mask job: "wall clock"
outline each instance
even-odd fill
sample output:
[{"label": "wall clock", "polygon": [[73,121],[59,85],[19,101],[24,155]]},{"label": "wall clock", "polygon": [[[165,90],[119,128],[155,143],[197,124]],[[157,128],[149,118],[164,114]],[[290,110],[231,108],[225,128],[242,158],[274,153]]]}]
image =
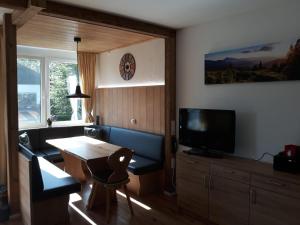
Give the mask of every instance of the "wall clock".
[{"label": "wall clock", "polygon": [[125,80],[130,80],[134,76],[136,68],[136,63],[134,57],[131,53],[127,53],[123,55],[120,61],[119,68],[120,73],[121,77]]}]

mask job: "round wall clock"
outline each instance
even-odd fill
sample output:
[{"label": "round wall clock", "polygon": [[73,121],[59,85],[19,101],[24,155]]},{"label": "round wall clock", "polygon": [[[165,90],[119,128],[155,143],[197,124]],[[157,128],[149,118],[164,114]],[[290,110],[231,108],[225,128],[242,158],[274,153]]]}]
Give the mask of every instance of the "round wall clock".
[{"label": "round wall clock", "polygon": [[129,53],[127,53],[123,55],[120,62],[119,67],[120,74],[124,80],[130,80],[134,76],[136,68],[136,63],[133,55]]}]

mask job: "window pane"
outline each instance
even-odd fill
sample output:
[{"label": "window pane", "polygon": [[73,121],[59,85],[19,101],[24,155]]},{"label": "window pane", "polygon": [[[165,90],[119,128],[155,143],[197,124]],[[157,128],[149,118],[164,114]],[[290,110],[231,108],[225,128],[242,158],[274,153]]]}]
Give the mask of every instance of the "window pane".
[{"label": "window pane", "polygon": [[49,66],[50,76],[50,113],[52,117],[53,117],[55,121],[71,121],[82,120],[82,107],[80,99],[70,99],[66,98],[66,96],[75,92],[75,89],[78,82],[79,78],[77,74],[77,65],[74,63],[69,63],[56,61],[52,61]]},{"label": "window pane", "polygon": [[41,123],[41,59],[21,58],[17,58],[18,80],[18,96],[19,118],[19,124],[21,127],[26,125],[33,124],[37,124]]}]

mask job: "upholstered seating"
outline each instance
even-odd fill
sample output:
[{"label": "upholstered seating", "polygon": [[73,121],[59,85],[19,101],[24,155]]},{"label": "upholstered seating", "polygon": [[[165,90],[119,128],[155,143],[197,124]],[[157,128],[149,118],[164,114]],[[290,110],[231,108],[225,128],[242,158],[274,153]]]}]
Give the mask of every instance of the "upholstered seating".
[{"label": "upholstered seating", "polygon": [[164,157],[164,145],[163,147],[164,141],[164,137],[161,135],[153,134],[145,132],[138,131],[120,128],[112,127],[110,133],[110,143],[124,147],[134,150],[134,155],[133,159],[130,163],[128,169],[131,172],[136,175],[141,175],[161,169],[163,165]]},{"label": "upholstered seating", "polygon": [[[57,163],[63,161],[63,159],[58,149],[54,148],[46,143],[47,139],[61,138],[75,136],[85,135],[133,150],[134,154],[132,159],[128,167],[132,182],[128,185],[130,189],[135,189],[135,192],[140,195],[156,191],[161,186],[156,184],[160,182],[161,173],[164,161],[164,136],[145,132],[121,128],[106,126],[100,126],[94,125],[86,127],[69,127],[47,128],[24,130],[20,131],[20,135],[26,132],[30,140],[30,150],[36,155],[44,158],[53,163]],[[138,184],[136,189],[130,185]]]},{"label": "upholstered seating", "polygon": [[[69,194],[81,191],[81,184],[69,175],[42,157],[38,157],[25,146],[20,143],[19,162],[20,186],[22,195],[20,199],[20,206],[24,223],[24,224],[39,225],[51,225],[56,224],[65,225],[69,224],[69,215],[68,210]],[[45,220],[45,216],[47,216],[47,220]]]},{"label": "upholstered seating", "polygon": [[31,148],[29,148],[35,155],[43,157],[51,162],[55,163],[62,162],[63,160],[59,150],[48,144],[46,142],[47,139],[63,138],[67,137],[78,136],[83,135],[83,126],[74,126],[70,127],[61,127],[45,128],[33,129],[23,130],[19,131],[20,136],[26,132],[29,138],[30,142]]},{"label": "upholstered seating", "polygon": [[134,155],[128,167],[128,170],[134,174],[137,175],[141,175],[146,174],[150,172],[156,171],[162,169],[162,163],[156,161],[143,157],[136,155]]},{"label": "upholstered seating", "polygon": [[21,149],[20,147],[20,152],[30,161],[32,166],[31,170],[32,198],[33,201],[38,201],[40,200],[63,195],[68,195],[72,193],[79,192],[81,189],[81,184],[69,175],[42,157],[38,157],[23,145]]}]

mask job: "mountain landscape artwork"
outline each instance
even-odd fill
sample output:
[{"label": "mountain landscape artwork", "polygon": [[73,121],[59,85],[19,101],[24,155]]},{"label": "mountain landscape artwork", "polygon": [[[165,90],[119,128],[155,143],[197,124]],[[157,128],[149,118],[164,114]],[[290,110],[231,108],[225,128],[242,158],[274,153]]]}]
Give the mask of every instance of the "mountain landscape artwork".
[{"label": "mountain landscape artwork", "polygon": [[258,82],[279,81],[300,80],[300,39],[296,39],[291,41],[266,44],[233,50],[207,54],[205,56],[205,84],[218,84],[235,83]]}]

